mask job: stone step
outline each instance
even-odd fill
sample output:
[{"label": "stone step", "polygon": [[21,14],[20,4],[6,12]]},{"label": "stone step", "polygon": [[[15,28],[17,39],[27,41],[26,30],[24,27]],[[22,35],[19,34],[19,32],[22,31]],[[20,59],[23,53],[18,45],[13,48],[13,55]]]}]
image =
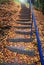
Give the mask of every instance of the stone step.
[{"label": "stone step", "polygon": [[16,22],[27,23],[31,23],[33,21],[16,21]]},{"label": "stone step", "polygon": [[19,38],[8,38],[7,41],[12,42],[31,42],[35,39],[33,38],[21,38],[17,37]]},{"label": "stone step", "polygon": [[29,13],[27,12],[22,12],[19,14],[23,15],[21,14],[27,15],[25,14],[29,15]]},{"label": "stone step", "polygon": [[32,27],[28,25],[29,26],[24,25],[26,26],[23,25],[21,26],[14,26],[15,28],[22,29],[27,29],[28,27],[28,29]]},{"label": "stone step", "polygon": [[18,17],[21,19],[29,19],[30,20],[31,19],[30,16],[27,16],[23,15],[25,16],[21,15]]},{"label": "stone step", "polygon": [[16,21],[16,22],[27,23],[31,23],[33,21],[24,21],[20,20],[22,21]]},{"label": "stone step", "polygon": [[16,20],[19,21],[31,21],[28,19],[18,19],[20,20]]},{"label": "stone step", "polygon": [[22,10],[20,13],[23,12],[29,13],[29,11]]},{"label": "stone step", "polygon": [[20,12],[29,12],[29,9],[22,8]]},{"label": "stone step", "polygon": [[20,13],[20,15],[29,15],[31,14],[27,13],[23,12],[25,13]]},{"label": "stone step", "polygon": [[29,12],[29,9],[22,8],[21,12],[24,11],[25,12]]},{"label": "stone step", "polygon": [[30,17],[30,15],[26,15],[22,14],[23,15],[17,15],[20,17]]},{"label": "stone step", "polygon": [[20,34],[29,35],[33,34],[29,31],[25,31],[21,30],[15,30],[15,33]]},{"label": "stone step", "polygon": [[28,50],[27,50],[20,48],[13,46],[5,46],[7,49],[13,52],[17,52],[19,54],[23,54],[31,56],[34,56],[34,51],[35,53],[34,49]]},{"label": "stone step", "polygon": [[29,24],[27,23],[32,23],[32,21],[27,21],[29,22],[23,21],[18,21],[15,23],[24,23]]},{"label": "stone step", "polygon": [[27,14],[23,15],[25,14],[20,15],[22,14],[18,14],[18,16],[23,16],[27,17],[28,16],[29,17],[31,15]]},{"label": "stone step", "polygon": [[26,17],[22,16],[18,18],[25,19],[29,19],[29,17],[24,16]]},{"label": "stone step", "polygon": [[[19,16],[23,15],[24,16],[24,14],[19,14],[17,15]],[[25,16],[29,16],[29,14],[25,14],[26,15]]]},{"label": "stone step", "polygon": [[4,62],[2,63],[0,63],[0,65],[35,65],[35,63],[29,64],[24,63],[20,64],[16,62],[12,63],[8,63]]},{"label": "stone step", "polygon": [[29,10],[26,11],[22,9],[21,12],[29,12]]},{"label": "stone step", "polygon": [[29,22],[16,22],[17,24],[26,25],[31,25],[33,23]]},{"label": "stone step", "polygon": [[24,16],[26,17],[22,16],[19,18],[24,19],[29,19],[29,17]]},{"label": "stone step", "polygon": [[27,12],[22,12],[20,13],[21,15],[24,14],[25,15],[26,14],[30,14]]}]

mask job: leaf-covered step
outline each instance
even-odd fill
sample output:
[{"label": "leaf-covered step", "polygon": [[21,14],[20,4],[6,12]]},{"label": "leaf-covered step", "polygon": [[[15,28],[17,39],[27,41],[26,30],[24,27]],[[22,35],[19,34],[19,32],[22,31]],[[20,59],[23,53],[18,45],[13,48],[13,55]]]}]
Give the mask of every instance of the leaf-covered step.
[{"label": "leaf-covered step", "polygon": [[[29,14],[29,10],[25,9],[23,9],[19,12],[21,13],[25,13],[24,12]],[[27,10],[27,11],[26,12],[26,10]]]},{"label": "leaf-covered step", "polygon": [[12,42],[31,42],[35,39],[33,38],[21,38],[17,37],[19,38],[8,38],[7,41]]},{"label": "leaf-covered step", "polygon": [[17,62],[12,63],[8,63],[2,62],[4,63],[0,63],[0,65],[35,65],[35,63],[29,64],[24,63],[20,64],[16,63]]},{"label": "leaf-covered step", "polygon": [[22,12],[19,13],[24,14],[29,14],[29,12],[20,11]]},{"label": "leaf-covered step", "polygon": [[24,10],[19,13],[28,13],[29,15],[29,11],[26,11]]},{"label": "leaf-covered step", "polygon": [[28,50],[27,50],[20,48],[13,46],[5,46],[7,49],[13,52],[16,52],[20,54],[25,54],[30,56],[34,56],[34,51],[35,53],[34,49]]},{"label": "leaf-covered step", "polygon": [[21,15],[30,15],[27,13],[21,13]]},{"label": "leaf-covered step", "polygon": [[20,15],[22,14],[17,15],[20,17],[30,17],[29,13],[27,16],[27,14],[23,15],[25,14]]},{"label": "leaf-covered step", "polygon": [[28,19],[18,19],[20,20],[16,20],[19,21],[31,21]]},{"label": "leaf-covered step", "polygon": [[25,11],[26,10],[23,10],[19,13],[23,13],[21,12],[25,13],[23,12],[29,13],[29,10]]},{"label": "leaf-covered step", "polygon": [[15,30],[15,33],[19,34],[30,35],[31,35],[31,32],[29,31],[17,30]]},{"label": "leaf-covered step", "polygon": [[28,24],[33,22],[31,21],[27,21],[29,22],[25,21],[18,21],[15,23],[25,23]]},{"label": "leaf-covered step", "polygon": [[21,26],[13,26],[16,28],[22,29],[26,29],[29,28],[27,29],[31,28],[31,24],[30,26],[28,25],[29,26],[23,25]]},{"label": "leaf-covered step", "polygon": [[33,23],[29,22],[15,22],[18,24],[27,25],[31,25]]},{"label": "leaf-covered step", "polygon": [[16,22],[27,23],[31,23],[33,21],[18,21]]},{"label": "leaf-covered step", "polygon": [[18,14],[18,16],[29,16],[29,14],[24,14],[26,15],[22,14]]},{"label": "leaf-covered step", "polygon": [[19,17],[22,19],[29,19],[29,17],[23,17],[25,16],[21,17],[23,16]]}]

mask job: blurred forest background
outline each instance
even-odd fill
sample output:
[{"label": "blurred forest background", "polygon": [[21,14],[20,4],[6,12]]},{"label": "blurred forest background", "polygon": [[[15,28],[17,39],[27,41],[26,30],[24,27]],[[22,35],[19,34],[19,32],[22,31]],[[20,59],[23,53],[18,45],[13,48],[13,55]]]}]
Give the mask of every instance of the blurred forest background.
[{"label": "blurred forest background", "polygon": [[35,6],[35,7],[41,11],[42,11],[43,15],[44,13],[44,0],[32,0],[32,2]]},{"label": "blurred forest background", "polygon": [[[33,5],[38,9],[41,11],[42,11],[43,15],[44,13],[44,0],[32,0]],[[0,4],[1,3],[12,1],[19,2],[21,0],[0,0]],[[25,0],[25,1],[26,1],[27,0]]]}]

